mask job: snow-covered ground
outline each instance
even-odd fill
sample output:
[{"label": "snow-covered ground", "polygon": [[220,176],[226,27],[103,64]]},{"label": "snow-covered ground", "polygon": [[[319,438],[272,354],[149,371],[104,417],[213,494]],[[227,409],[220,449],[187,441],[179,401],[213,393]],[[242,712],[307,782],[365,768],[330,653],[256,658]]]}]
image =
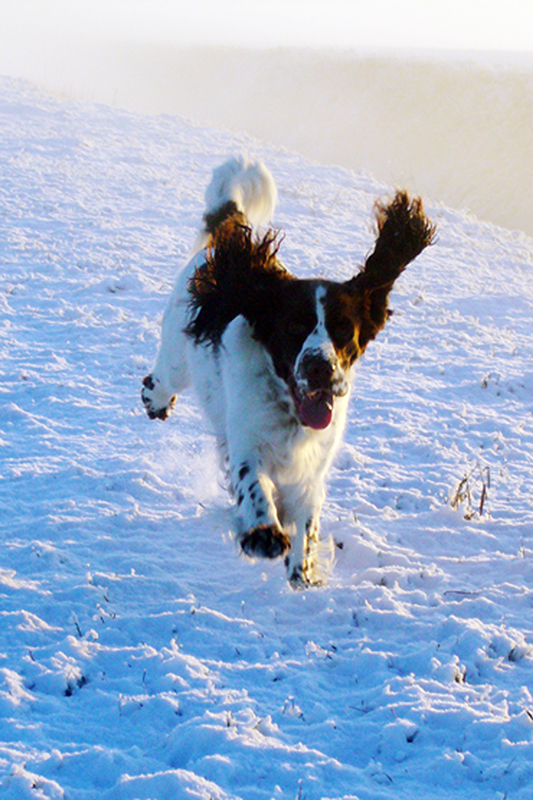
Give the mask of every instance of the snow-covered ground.
[{"label": "snow-covered ground", "polygon": [[161,314],[175,274],[194,238],[211,169],[231,153],[246,150],[269,163],[281,195],[275,223],[286,232],[281,257],[295,274],[346,278],[355,272],[374,239],[370,224],[373,201],[391,190],[362,174],[311,164],[301,157],[233,134],[192,126],[173,116],[155,117],[47,98],[25,83],[0,81],[1,372],[0,395],[1,549],[0,572],[0,790],[5,800],[177,800],[191,797],[241,800],[391,800],[530,800],[533,782],[533,240],[430,201],[425,206],[439,227],[439,239],[400,278],[392,299],[395,315],[358,368],[346,440],[332,473],[322,527],[337,541],[335,568],[326,587],[293,593],[280,563],[250,563],[237,555],[231,536],[232,507],[219,476],[212,438],[191,396],[181,398],[169,422],[149,422],[140,405],[139,385],[155,354]]}]

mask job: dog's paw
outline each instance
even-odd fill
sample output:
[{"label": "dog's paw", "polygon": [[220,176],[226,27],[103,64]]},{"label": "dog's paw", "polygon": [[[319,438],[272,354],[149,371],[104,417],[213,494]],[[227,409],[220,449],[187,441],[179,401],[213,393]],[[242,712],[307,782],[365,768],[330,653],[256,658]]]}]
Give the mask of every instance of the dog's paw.
[{"label": "dog's paw", "polygon": [[289,583],[292,589],[296,590],[314,587],[319,587],[324,585],[324,580],[316,574],[314,569],[305,565],[289,565],[287,560],[287,565],[288,571],[287,575]]},{"label": "dog's paw", "polygon": [[316,559],[311,553],[301,561],[293,551],[285,558],[285,564],[287,571],[287,578],[292,589],[298,590],[307,588],[323,586],[326,580],[327,574],[326,564]]},{"label": "dog's paw", "polygon": [[161,384],[151,373],[143,379],[143,388],[141,394],[142,400],[150,419],[156,419],[165,420],[169,415],[174,405],[176,398],[175,396],[169,396],[165,393]]},{"label": "dog's paw", "polygon": [[261,525],[247,531],[239,536],[239,541],[242,551],[247,555],[251,557],[258,557],[272,559],[285,555],[290,549],[291,544],[290,537],[275,525]]}]

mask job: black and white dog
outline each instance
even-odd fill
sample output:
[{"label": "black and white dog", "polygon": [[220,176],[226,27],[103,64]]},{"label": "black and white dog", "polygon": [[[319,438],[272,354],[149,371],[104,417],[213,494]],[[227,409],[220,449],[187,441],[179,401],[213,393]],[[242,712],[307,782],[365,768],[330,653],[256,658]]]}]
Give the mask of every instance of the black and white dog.
[{"label": "black and white dog", "polygon": [[431,241],[435,230],[424,214],[421,201],[398,192],[389,205],[377,204],[377,240],[361,271],[344,284],[322,279],[298,280],[278,261],[279,237],[270,229],[260,236],[256,230],[270,221],[277,197],[274,181],[266,166],[237,157],[215,170],[206,194],[205,222],[192,258],[179,276],[163,317],[161,342],[154,369],[143,381],[142,398],[150,418],[166,419],[178,394],[192,383],[214,429],[220,451],[229,465],[229,474],[237,505],[239,545],[247,555],[271,558],[284,556],[292,586],[320,582],[320,569],[317,560],[319,516],[325,493],[325,479],[345,427],[352,366],[388,319],[388,296],[398,275]]}]

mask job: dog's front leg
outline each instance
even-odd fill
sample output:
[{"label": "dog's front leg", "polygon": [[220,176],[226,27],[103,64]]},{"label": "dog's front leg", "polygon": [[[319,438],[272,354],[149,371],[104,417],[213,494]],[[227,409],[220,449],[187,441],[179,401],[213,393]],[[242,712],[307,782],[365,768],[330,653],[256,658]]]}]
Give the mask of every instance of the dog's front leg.
[{"label": "dog's front leg", "polygon": [[313,579],[315,565],[311,554],[312,544],[318,542],[318,532],[317,521],[310,517],[305,524],[301,526],[297,526],[296,532],[292,540],[291,551],[286,558],[287,574],[288,579],[293,588],[298,588],[316,584],[321,582]]},{"label": "dog's front leg", "polygon": [[290,545],[290,537],[281,529],[274,500],[275,487],[272,481],[267,475],[259,458],[251,454],[235,457],[230,454],[230,465],[231,479],[238,508],[238,541],[243,551],[248,555],[273,559],[288,552]]},{"label": "dog's front leg", "polygon": [[320,563],[317,552],[319,543],[319,519],[323,498],[323,491],[318,492],[314,491],[303,495],[294,489],[282,493],[281,504],[284,510],[284,523],[291,531],[291,549],[286,558],[287,576],[292,588],[299,588],[322,583],[324,565]]},{"label": "dog's front leg", "polygon": [[238,507],[238,538],[242,549],[247,555],[274,558],[284,555],[290,547],[290,537],[282,530],[276,508],[276,491],[266,454],[271,446],[272,429],[276,430],[277,418],[271,416],[271,368],[265,351],[253,337],[250,325],[243,317],[237,317],[228,326],[224,334],[220,351],[220,361],[226,409],[225,430],[230,462],[230,476]]}]

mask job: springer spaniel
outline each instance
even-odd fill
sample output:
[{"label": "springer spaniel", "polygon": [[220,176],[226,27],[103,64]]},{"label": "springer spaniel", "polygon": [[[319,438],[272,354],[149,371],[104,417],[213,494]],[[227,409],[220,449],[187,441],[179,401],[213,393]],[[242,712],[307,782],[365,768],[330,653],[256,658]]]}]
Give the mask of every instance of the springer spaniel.
[{"label": "springer spaniel", "polygon": [[341,439],[346,419],[352,366],[389,318],[388,296],[398,275],[432,240],[435,230],[424,214],[421,201],[399,191],[389,205],[377,204],[377,240],[360,273],[343,283],[320,279],[297,279],[278,261],[279,236],[270,229],[259,235],[255,228],[269,222],[278,195],[271,175],[264,165],[241,158],[231,160],[215,170],[206,194],[204,224],[191,260],[180,274],[163,317],[161,342],[154,369],[143,381],[142,398],[150,418],[166,420],[178,394],[192,383],[216,434],[219,449],[229,465],[229,475],[237,506],[237,537],[242,551],[250,557],[285,558],[289,581],[294,588],[320,582],[318,527],[326,475]]}]

